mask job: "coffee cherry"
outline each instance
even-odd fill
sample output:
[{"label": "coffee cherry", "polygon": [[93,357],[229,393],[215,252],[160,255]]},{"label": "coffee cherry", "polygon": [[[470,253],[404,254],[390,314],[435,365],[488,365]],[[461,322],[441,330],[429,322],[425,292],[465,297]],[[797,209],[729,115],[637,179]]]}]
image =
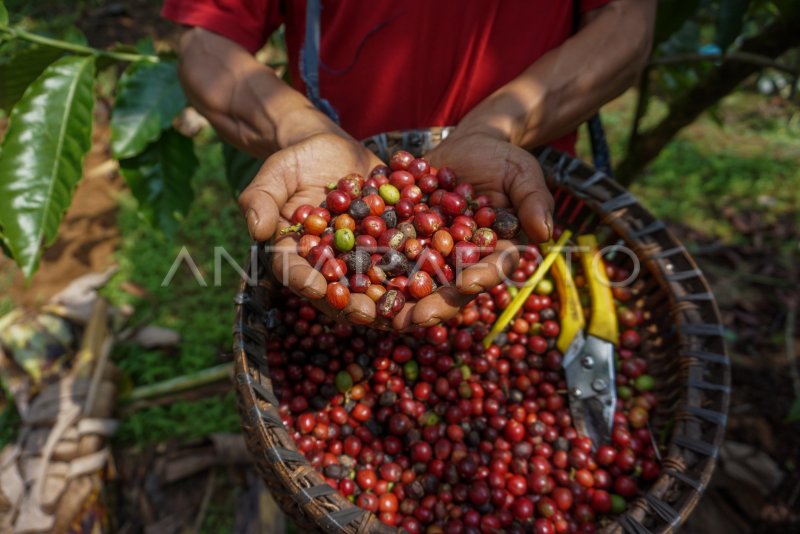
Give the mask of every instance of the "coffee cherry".
[{"label": "coffee cherry", "polygon": [[405,304],[405,299],[402,293],[395,290],[390,290],[382,295],[377,302],[376,310],[379,317],[386,319],[391,319],[402,309]]},{"label": "coffee cherry", "polygon": [[378,302],[383,295],[387,292],[386,288],[382,285],[378,284],[371,284],[367,289],[365,293],[369,298],[375,302]]},{"label": "coffee cherry", "polygon": [[390,228],[382,233],[378,240],[378,245],[385,248],[388,247],[397,250],[401,250],[406,240],[405,235],[399,230],[395,228]]},{"label": "coffee cherry", "polygon": [[415,179],[413,175],[409,172],[405,170],[398,170],[391,173],[389,177],[389,183],[397,189],[401,191],[406,187],[411,186],[415,184]]},{"label": "coffee cherry", "polygon": [[479,247],[473,243],[466,241],[456,241],[452,254],[453,256],[453,263],[457,268],[470,266],[478,262],[481,256]]},{"label": "coffee cherry", "polygon": [[494,209],[490,207],[482,207],[475,212],[474,219],[478,227],[491,227],[494,222],[496,217],[496,213]]},{"label": "coffee cherry", "polygon": [[302,224],[314,208],[312,205],[304,204],[295,209],[292,216],[291,220],[292,224]]},{"label": "coffee cherry", "polygon": [[358,198],[351,201],[350,205],[348,209],[348,214],[352,217],[357,221],[362,219],[370,214],[370,208],[368,204],[362,199]]},{"label": "coffee cherry", "polygon": [[430,194],[437,190],[439,186],[437,177],[431,174],[426,174],[418,179],[417,184],[421,191],[426,194]]},{"label": "coffee cherry", "polygon": [[403,251],[408,259],[412,261],[416,260],[419,256],[423,249],[422,245],[420,241],[416,239],[408,239],[404,244]]},{"label": "coffee cherry", "polygon": [[421,270],[431,275],[436,275],[441,271],[445,264],[443,256],[437,250],[429,248],[425,248],[418,257],[417,264]]},{"label": "coffee cherry", "polygon": [[421,212],[415,214],[413,224],[418,235],[427,236],[433,235],[443,224],[441,216],[433,212]]},{"label": "coffee cherry", "polygon": [[303,227],[306,234],[318,236],[322,234],[327,227],[327,222],[322,217],[318,215],[312,214],[313,215],[308,215],[303,223]]},{"label": "coffee cherry", "polygon": [[337,250],[344,252],[350,251],[355,246],[355,236],[352,230],[345,228],[337,229],[334,235],[334,245]]},{"label": "coffee cherry", "polygon": [[339,190],[332,190],[326,197],[326,206],[332,213],[339,214],[347,211],[351,202],[350,196],[346,193]]},{"label": "coffee cherry", "polygon": [[377,240],[387,229],[385,221],[380,217],[371,215],[364,218],[361,224],[361,231]]},{"label": "coffee cherry", "polygon": [[431,243],[434,249],[439,252],[443,256],[448,256],[454,247],[454,241],[452,236],[447,230],[438,230],[433,235],[432,241]]},{"label": "coffee cherry", "polygon": [[361,248],[357,248],[344,255],[344,259],[348,272],[362,274],[367,272],[371,266],[371,259],[369,253]]},{"label": "coffee cherry", "polygon": [[349,302],[350,296],[350,291],[342,284],[338,282],[333,282],[328,284],[326,292],[326,300],[334,309],[341,310],[345,308]]},{"label": "coffee cherry", "polygon": [[320,240],[319,236],[308,234],[302,236],[298,241],[297,247],[298,255],[306,259],[311,249],[319,244]]},{"label": "coffee cherry", "polygon": [[519,221],[516,216],[505,210],[500,210],[496,212],[496,217],[494,222],[492,228],[496,233],[499,239],[513,239],[519,233],[520,227]]},{"label": "coffee cherry", "polygon": [[331,282],[340,280],[345,277],[347,270],[346,266],[343,260],[335,258],[334,259],[330,259],[325,262],[320,271],[327,281]]},{"label": "coffee cherry", "polygon": [[463,241],[470,241],[473,234],[472,230],[468,227],[462,224],[457,223],[450,226],[449,232],[453,238],[454,242]]},{"label": "coffee cherry", "polygon": [[441,204],[442,208],[447,215],[456,216],[462,214],[467,208],[467,202],[464,197],[455,193],[445,193],[441,200]]},{"label": "coffee cherry", "polygon": [[493,230],[484,227],[476,230],[472,237],[471,241],[480,248],[480,253],[482,257],[487,255],[494,251],[497,241],[497,236]]},{"label": "coffee cherry", "polygon": [[370,209],[370,215],[376,216],[380,216],[383,212],[386,204],[382,197],[378,194],[369,194],[362,199],[366,202]]},{"label": "coffee cherry", "polygon": [[407,170],[413,161],[415,159],[413,155],[408,152],[404,151],[396,151],[391,157],[389,163],[389,167],[393,170]]},{"label": "coffee cherry", "polygon": [[351,200],[360,197],[361,193],[361,187],[364,182],[364,178],[356,173],[354,173],[341,178],[337,183],[336,189],[345,193],[349,196]]},{"label": "coffee cherry", "polygon": [[335,258],[333,250],[330,246],[321,244],[311,248],[306,257],[307,261],[314,267],[320,270],[326,262]]},{"label": "coffee cherry", "polygon": [[389,184],[385,184],[380,186],[379,191],[380,196],[386,204],[390,205],[394,205],[399,201],[400,197],[400,192],[396,186]]},{"label": "coffee cherry", "polygon": [[431,294],[433,287],[433,281],[430,275],[423,271],[418,271],[411,276],[408,283],[408,291],[411,296],[417,299],[421,299]]},{"label": "coffee cherry", "polygon": [[439,169],[437,176],[440,188],[447,191],[452,191],[456,184],[456,176],[454,172],[451,168],[447,167],[443,167]]},{"label": "coffee cherry", "polygon": [[356,273],[351,276],[349,280],[349,288],[351,292],[356,293],[366,293],[371,284],[369,277],[364,274]]},{"label": "coffee cherry", "polygon": [[392,277],[407,274],[409,269],[409,265],[405,255],[394,249],[389,249],[382,256],[376,266],[381,269],[387,274]]}]

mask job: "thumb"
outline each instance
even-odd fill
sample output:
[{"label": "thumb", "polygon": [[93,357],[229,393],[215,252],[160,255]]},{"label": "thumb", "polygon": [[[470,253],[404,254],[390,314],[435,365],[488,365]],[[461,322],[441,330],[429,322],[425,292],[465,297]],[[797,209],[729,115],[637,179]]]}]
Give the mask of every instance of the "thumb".
[{"label": "thumb", "polygon": [[509,185],[508,192],[509,199],[515,208],[523,230],[530,239],[540,243],[552,238],[553,226],[552,214],[553,206],[553,199],[547,187],[541,170],[538,164],[524,166],[514,177]]},{"label": "thumb", "polygon": [[280,216],[280,211],[290,195],[285,181],[282,179],[265,164],[250,184],[240,195],[238,200],[241,211],[246,220],[251,237],[257,241],[268,241],[276,231]]}]

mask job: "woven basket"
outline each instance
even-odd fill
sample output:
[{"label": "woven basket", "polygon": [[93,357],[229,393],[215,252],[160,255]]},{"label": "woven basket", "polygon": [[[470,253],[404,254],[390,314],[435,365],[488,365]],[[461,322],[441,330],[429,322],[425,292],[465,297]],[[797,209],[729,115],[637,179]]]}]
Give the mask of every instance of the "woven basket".
[{"label": "woven basket", "polygon": [[[645,494],[637,499],[604,532],[674,532],[696,506],[712,475],[726,424],[730,390],[730,370],[718,310],[706,281],[685,248],[632,195],[607,176],[567,155],[546,148],[537,154],[551,189],[558,191],[556,222],[569,220],[598,236],[601,246],[624,245],[634,252],[642,268],[638,278],[645,284],[641,295],[650,314],[642,328],[642,354],[647,358],[649,373],[656,376],[658,404],[650,419],[654,435],[669,435],[662,473]],[[268,271],[266,258],[259,257],[251,277],[258,284],[243,283],[236,297],[235,342],[235,370],[237,395],[245,437],[259,472],[285,512],[300,526],[302,532],[357,533],[387,533],[399,531],[380,522],[375,515],[355,506],[330,487],[297,450],[280,419],[265,356],[275,284]],[[401,148],[420,155],[448,133],[441,130],[384,135],[366,144],[383,156]],[[620,253],[612,261],[631,268],[632,257]]]}]

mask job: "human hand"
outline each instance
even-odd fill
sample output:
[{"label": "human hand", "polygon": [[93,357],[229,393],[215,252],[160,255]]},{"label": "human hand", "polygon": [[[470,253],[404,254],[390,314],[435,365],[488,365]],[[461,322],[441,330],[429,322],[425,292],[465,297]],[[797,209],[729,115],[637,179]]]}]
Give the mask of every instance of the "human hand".
[{"label": "human hand", "polygon": [[[553,226],[552,217],[553,200],[546,185],[542,171],[535,157],[525,150],[495,136],[485,133],[471,133],[460,136],[457,131],[425,156],[436,167],[448,166],[453,169],[460,182],[469,183],[474,187],[476,193],[486,195],[494,208],[508,208],[516,212],[524,232],[532,241],[541,242],[551,239]],[[462,271],[456,278],[456,287],[463,297],[485,291],[499,283],[513,271],[519,258],[514,245],[508,241],[499,241],[496,252],[484,258],[481,262]]]},{"label": "human hand", "polygon": [[[239,205],[246,219],[249,231],[254,240],[262,242],[272,239],[272,268],[277,278],[295,293],[307,298],[326,314],[334,316],[338,313],[325,303],[327,284],[325,278],[304,259],[297,254],[296,245],[297,234],[281,235],[279,230],[289,226],[292,215],[299,206],[306,204],[317,206],[325,200],[327,185],[350,173],[357,172],[365,175],[382,162],[368,150],[353,139],[330,133],[320,133],[277,152],[268,158],[256,176],[239,197]],[[375,315],[375,305],[366,295],[353,294],[347,307],[342,311],[351,322],[371,323]]]}]

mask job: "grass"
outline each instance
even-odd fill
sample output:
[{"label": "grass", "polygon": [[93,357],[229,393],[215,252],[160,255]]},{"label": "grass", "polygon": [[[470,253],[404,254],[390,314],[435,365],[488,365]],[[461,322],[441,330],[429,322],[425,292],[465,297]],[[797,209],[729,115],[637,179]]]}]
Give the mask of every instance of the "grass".
[{"label": "grass", "polygon": [[[122,345],[115,350],[115,360],[129,382],[135,385],[150,384],[220,364],[222,354],[230,350],[233,313],[232,300],[240,280],[234,268],[223,261],[218,273],[220,284],[215,284],[214,247],[223,247],[232,257],[244,260],[250,241],[242,219],[225,182],[221,151],[217,144],[204,144],[197,149],[201,164],[194,183],[195,201],[176,236],[170,240],[156,233],[138,217],[135,200],[128,194],[121,195],[118,222],[123,238],[116,256],[120,271],[105,290],[106,296],[116,305],[131,305],[136,309],[135,319],[174,329],[181,334],[181,343],[174,353],[146,349],[132,345]],[[144,444],[171,438],[188,438],[221,431],[237,431],[239,427],[233,396],[226,396],[190,403],[180,403],[167,407],[153,408],[135,413],[123,421],[117,439],[124,443]],[[185,264],[181,265],[167,286],[161,285],[182,247],[186,248],[208,286],[200,285]],[[146,292],[146,297],[132,295],[127,288],[134,284]]]},{"label": "grass", "polygon": [[[731,207],[740,212],[756,213],[766,225],[789,213],[800,222],[800,146],[797,142],[800,131],[800,111],[770,103],[766,97],[744,92],[737,92],[724,99],[711,114],[707,113],[680,133],[654,161],[631,189],[657,217],[690,226],[726,244],[741,244],[741,236],[721,212]],[[630,92],[603,109],[602,116],[614,162],[619,161],[624,153],[636,99],[634,91]],[[590,161],[590,152],[585,134],[579,144],[578,155]],[[663,114],[662,105],[655,104],[651,115]],[[648,115],[643,124],[653,125],[653,117]]]}]

